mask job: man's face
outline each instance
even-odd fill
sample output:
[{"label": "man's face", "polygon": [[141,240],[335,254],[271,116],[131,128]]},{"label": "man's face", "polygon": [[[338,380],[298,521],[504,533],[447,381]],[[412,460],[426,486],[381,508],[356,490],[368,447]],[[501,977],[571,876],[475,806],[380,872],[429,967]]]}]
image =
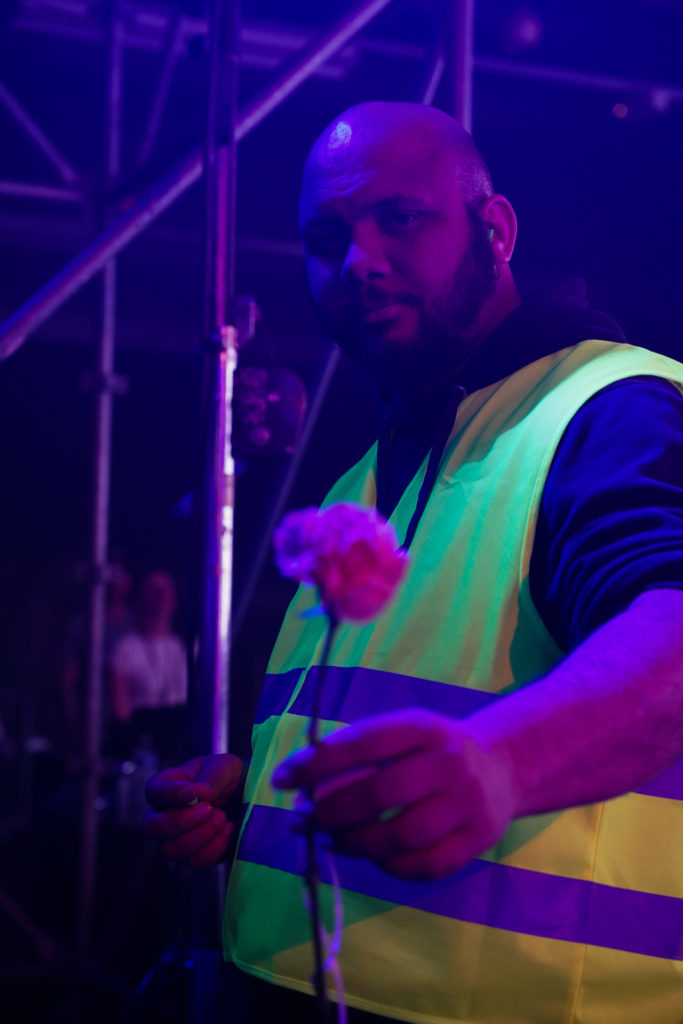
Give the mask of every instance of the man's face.
[{"label": "man's face", "polygon": [[300,218],[311,294],[327,331],[379,384],[390,387],[459,367],[473,349],[481,307],[495,288],[494,264],[484,225],[463,200],[445,156],[412,149],[405,138],[358,141],[343,137],[339,144],[328,147],[306,176],[300,204]]},{"label": "man's face", "polygon": [[176,601],[174,584],[170,577],[165,573],[155,571],[148,574],[143,583],[141,591],[141,605],[144,613],[170,619],[173,615]]}]

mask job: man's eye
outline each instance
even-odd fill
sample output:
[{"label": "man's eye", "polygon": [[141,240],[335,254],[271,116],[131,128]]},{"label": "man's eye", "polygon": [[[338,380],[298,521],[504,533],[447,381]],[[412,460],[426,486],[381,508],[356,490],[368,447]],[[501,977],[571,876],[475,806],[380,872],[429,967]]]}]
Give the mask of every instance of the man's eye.
[{"label": "man's eye", "polygon": [[411,223],[417,219],[417,215],[413,213],[405,212],[394,214],[393,218],[395,222],[404,225]]},{"label": "man's eye", "polygon": [[404,211],[394,211],[384,213],[382,220],[382,225],[385,230],[397,232],[407,228],[412,228],[419,218],[418,214],[414,212]]}]

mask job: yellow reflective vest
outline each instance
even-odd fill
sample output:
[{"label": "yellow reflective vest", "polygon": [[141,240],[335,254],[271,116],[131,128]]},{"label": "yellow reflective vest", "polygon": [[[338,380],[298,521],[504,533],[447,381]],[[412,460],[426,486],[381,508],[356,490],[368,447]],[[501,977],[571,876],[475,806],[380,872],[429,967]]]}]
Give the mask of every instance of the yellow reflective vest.
[{"label": "yellow reflective vest", "polygon": [[[340,961],[348,1004],[382,1015],[423,1024],[683,1024],[683,764],[682,760],[645,787],[607,802],[514,820],[501,842],[454,875],[434,882],[401,881],[362,859],[334,857],[343,895],[344,929]],[[409,575],[391,606],[373,623],[340,627],[322,699],[323,732],[372,714],[418,705],[458,719],[549,672],[563,656],[535,610],[529,594],[529,566],[540,500],[554,452],[572,416],[597,391],[619,379],[646,374],[673,380],[683,389],[683,366],[663,357],[627,345],[591,340],[545,357],[467,397],[460,406],[434,488],[413,540]],[[310,920],[302,898],[303,844],[291,831],[292,797],[270,787],[271,772],[283,758],[305,745],[312,684],[324,634],[325,620],[300,618],[315,602],[315,593],[301,588],[292,602],[272,656],[253,733],[253,758],[245,793],[247,807],[226,900],[224,939],[226,957],[251,974],[300,991],[311,991],[312,954]],[[375,502],[375,447],[333,489],[325,501]],[[405,536],[425,470],[426,459],[391,516],[400,538]],[[322,913],[331,928],[332,904],[329,865],[323,866]]]}]

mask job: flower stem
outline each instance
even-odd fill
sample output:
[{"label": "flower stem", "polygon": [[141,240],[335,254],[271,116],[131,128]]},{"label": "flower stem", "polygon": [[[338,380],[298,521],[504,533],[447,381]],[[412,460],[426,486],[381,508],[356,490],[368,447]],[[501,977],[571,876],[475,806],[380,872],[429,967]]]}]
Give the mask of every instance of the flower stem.
[{"label": "flower stem", "polygon": [[338,620],[328,612],[328,624],[323,649],[319,672],[313,688],[312,711],[308,729],[308,738],[311,745],[316,745],[319,741],[319,726],[321,697],[327,672],[329,657],[334,637],[338,624]]},{"label": "flower stem", "polygon": [[[313,932],[314,966],[313,980],[318,1006],[318,1016],[320,1024],[325,1024],[329,1021],[330,1005],[326,990],[323,952],[321,939],[322,931],[319,898],[320,872],[316,848],[317,828],[311,815],[306,831],[306,882],[309,893]],[[327,671],[330,652],[338,621],[334,616],[329,615],[327,628],[319,671],[313,687],[313,706],[308,731],[308,738],[312,746],[319,742],[319,725],[321,697]],[[313,791],[309,789],[307,795],[309,802],[313,803]]]}]

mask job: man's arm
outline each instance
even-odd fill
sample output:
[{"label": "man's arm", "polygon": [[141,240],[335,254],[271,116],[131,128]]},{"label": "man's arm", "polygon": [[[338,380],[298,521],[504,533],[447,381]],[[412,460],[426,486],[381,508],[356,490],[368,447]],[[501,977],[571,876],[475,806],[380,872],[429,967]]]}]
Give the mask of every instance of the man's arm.
[{"label": "man's arm", "polygon": [[[338,849],[373,859],[388,870],[405,877],[440,877],[455,871],[498,841],[513,818],[613,797],[648,782],[683,753],[683,590],[659,589],[643,593],[622,613],[605,624],[546,676],[459,722],[417,709],[377,716],[335,732],[317,747],[293,756],[274,774],[274,784],[281,788],[313,788],[315,817],[331,833]],[[366,768],[363,779],[346,774]]]},{"label": "man's arm", "polygon": [[671,383],[658,378],[644,377],[617,381],[593,396],[574,415],[557,446],[544,488],[535,530],[529,572],[530,595],[542,619],[562,651],[571,652],[600,626],[624,611],[639,594],[655,588],[678,588],[683,581],[683,395]]},{"label": "man's arm", "polygon": [[514,781],[516,817],[610,798],[643,785],[683,754],[683,590],[659,589],[643,593],[624,611],[595,632],[546,677],[471,717],[470,722],[472,736],[507,764]]}]

